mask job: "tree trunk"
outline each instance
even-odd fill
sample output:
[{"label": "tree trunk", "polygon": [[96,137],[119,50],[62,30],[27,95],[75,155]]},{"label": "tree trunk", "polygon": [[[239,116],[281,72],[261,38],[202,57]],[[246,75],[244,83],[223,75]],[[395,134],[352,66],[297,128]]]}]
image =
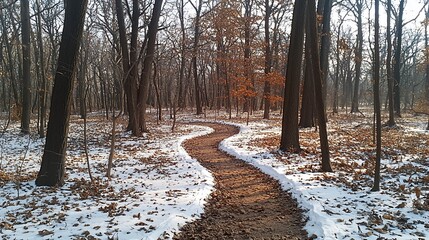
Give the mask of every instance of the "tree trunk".
[{"label": "tree trunk", "polygon": [[23,75],[22,90],[22,106],[21,127],[21,131],[25,134],[30,134],[29,124],[30,126],[31,108],[31,79],[30,72],[31,65],[30,46],[30,32],[31,32],[29,8],[29,0],[21,0],[21,5],[22,37],[22,48],[23,66],[23,70],[22,77]]},{"label": "tree trunk", "polygon": [[344,93],[345,97],[344,102],[344,104],[346,108],[346,112],[348,112],[348,108],[350,101],[352,98],[352,68],[351,63],[352,61],[351,56],[352,52],[351,50],[348,56],[346,71],[347,71],[346,76]]},{"label": "tree trunk", "polygon": [[155,63],[154,64],[153,68],[154,70],[153,79],[153,83],[156,97],[157,107],[157,112],[158,114],[157,119],[157,123],[160,121],[162,121],[162,105],[161,100],[159,87],[157,83],[157,67]]},{"label": "tree trunk", "polygon": [[[87,114],[86,113],[86,100],[85,96],[86,88],[86,83],[85,79],[86,75],[86,71],[88,62],[88,56],[87,50],[83,51],[81,49],[80,53],[81,57],[80,58],[80,66],[78,72],[79,73],[77,78],[78,86],[77,85],[78,90],[79,110],[79,112],[81,119],[85,119]],[[84,41],[82,48],[84,48],[86,43]]]},{"label": "tree trunk", "polygon": [[36,0],[36,5],[38,13],[37,16],[37,45],[39,53],[39,58],[41,82],[40,86],[39,95],[40,112],[39,121],[39,129],[38,133],[41,138],[45,137],[45,128],[44,130],[46,118],[47,105],[46,101],[47,91],[46,77],[45,70],[45,65],[44,46],[43,46],[41,17],[40,0]]},{"label": "tree trunk", "polygon": [[18,105],[20,104],[20,101],[16,84],[17,84],[17,78],[14,69],[14,63],[13,58],[14,60],[13,53],[12,44],[8,39],[8,35],[6,29],[10,28],[6,24],[6,20],[3,14],[3,9],[0,9],[0,20],[2,24],[3,34],[2,32],[3,43],[4,41],[6,47],[7,61],[7,66],[9,74],[11,90],[14,101],[12,101]]},{"label": "tree trunk", "polygon": [[[429,44],[428,31],[428,27],[429,21],[428,23],[429,15],[429,5],[427,10],[426,8],[426,13],[425,32],[425,55],[426,67],[425,71],[426,85],[426,92],[427,106],[429,106]],[[429,130],[429,113],[428,116],[428,121],[426,130]]]},{"label": "tree trunk", "polygon": [[283,109],[282,128],[280,149],[284,151],[291,151],[296,152],[300,150],[299,140],[298,121],[299,90],[301,71],[303,46],[304,34],[302,30],[305,26],[305,17],[307,1],[296,0],[294,7],[290,41],[288,59],[288,66],[286,72],[286,77]]},{"label": "tree trunk", "polygon": [[317,115],[319,130],[320,142],[322,157],[321,170],[324,172],[331,172],[332,170],[330,162],[329,152],[329,148],[326,125],[326,118],[324,105],[323,92],[322,80],[318,47],[317,25],[316,18],[316,6],[315,0],[309,0],[307,8],[308,8],[307,15],[308,22],[308,26],[312,28],[307,32],[311,33],[307,36],[306,41],[311,41],[310,47],[311,57],[311,63],[313,71],[314,77],[315,95]]},{"label": "tree trunk", "polygon": [[202,114],[202,107],[200,95],[200,89],[198,76],[197,61],[198,47],[200,35],[200,21],[202,5],[203,4],[202,0],[198,0],[198,6],[196,6],[192,4],[196,12],[196,14],[194,32],[193,54],[192,58],[193,74],[195,91],[195,95],[196,113],[198,115]]},{"label": "tree trunk", "polygon": [[[265,35],[264,39],[265,49],[265,65],[264,69],[265,77],[268,79],[271,71],[272,59],[270,41],[270,24],[269,20],[271,15],[272,7],[269,0],[265,0],[265,10],[264,23]],[[269,80],[265,80],[264,83],[264,111],[263,118],[265,119],[269,119],[270,107],[271,102],[270,101],[271,88]]]},{"label": "tree trunk", "polygon": [[[251,73],[252,69],[251,68],[252,63],[251,62],[251,26],[251,22],[252,2],[254,1],[249,0],[245,0],[244,3],[245,12],[244,35],[244,73],[246,80],[251,82],[251,86],[247,89],[253,92],[255,91],[255,83]],[[246,96],[244,105],[243,110],[248,113],[248,115],[252,113],[254,106],[255,100],[255,96]]]},{"label": "tree trunk", "polygon": [[332,110],[334,114],[337,114],[338,112],[338,96],[340,72],[340,35],[341,27],[342,23],[340,23],[338,29],[337,41],[336,58],[336,64],[334,80],[334,86],[333,101]]},{"label": "tree trunk", "polygon": [[138,4],[138,0],[133,0],[132,26],[131,33],[131,45],[129,50],[128,45],[126,29],[125,25],[123,5],[121,0],[115,0],[118,25],[120,42],[121,51],[122,57],[123,77],[125,93],[127,102],[127,109],[129,117],[128,122],[127,130],[131,130],[133,134],[137,136],[141,135],[140,128],[138,127],[137,108],[137,80],[138,76],[137,61],[137,48],[138,26],[138,21],[140,13]]},{"label": "tree trunk", "polygon": [[[310,41],[305,41],[305,65],[304,76],[303,91],[301,109],[300,114],[300,118],[299,127],[305,128],[314,127],[315,125],[315,97],[314,80],[314,76],[311,63]],[[306,35],[311,34],[308,32],[310,28],[306,26]]]},{"label": "tree trunk", "polygon": [[389,119],[387,124],[390,128],[396,125],[395,121],[394,110],[393,88],[393,82],[391,66],[392,54],[391,55],[392,50],[391,33],[390,21],[391,17],[391,0],[387,0],[387,31],[386,35],[387,47],[386,68],[387,73],[388,93],[387,92],[388,98]]},{"label": "tree trunk", "polygon": [[162,0],[155,0],[151,21],[150,21],[147,34],[147,41],[146,52],[145,57],[143,61],[143,67],[140,80],[140,85],[138,93],[138,108],[140,112],[139,119],[139,126],[140,130],[145,132],[147,131],[146,122],[146,103],[148,99],[149,91],[149,87],[151,76],[155,51],[156,39],[158,28],[158,24],[160,16],[162,5]]},{"label": "tree trunk", "polygon": [[393,102],[394,104],[394,108],[396,116],[400,117],[401,116],[400,97],[400,76],[401,58],[402,36],[402,24],[403,18],[404,4],[404,0],[401,0],[399,6],[399,12],[398,17],[396,20],[396,44],[394,62],[394,75],[393,94],[394,98]]},{"label": "tree trunk", "polygon": [[323,15],[323,22],[321,39],[320,60],[320,64],[322,72],[323,95],[323,98],[326,102],[327,88],[327,81],[329,62],[329,54],[331,41],[330,24],[332,5],[332,0],[325,0],[324,2]]},{"label": "tree trunk", "polygon": [[47,133],[46,141],[40,170],[37,177],[36,182],[36,186],[51,186],[62,185],[64,181],[65,162],[70,111],[70,107],[73,87],[73,75],[75,71],[79,47],[82,35],[86,9],[87,4],[87,0],[75,0],[73,1],[68,1],[66,5],[64,25],[57,66],[57,71],[55,77]]},{"label": "tree trunk", "polygon": [[184,108],[185,106],[185,101],[183,91],[184,80],[186,64],[186,59],[185,55],[186,49],[186,33],[184,19],[184,0],[180,0],[180,4],[178,7],[179,16],[181,33],[181,46],[180,67],[179,73],[178,90],[178,98],[177,96],[178,104],[178,108]]},{"label": "tree trunk", "polygon": [[379,39],[379,0],[375,0],[375,30],[374,65],[374,108],[376,120],[376,162],[374,179],[374,183],[372,191],[380,191],[380,179],[381,157],[381,123],[380,102],[379,89],[380,67],[380,62]]},{"label": "tree trunk", "polygon": [[353,96],[351,109],[351,113],[354,113],[359,112],[359,93],[360,83],[362,59],[363,44],[362,15],[363,2],[360,0],[356,2],[357,16],[357,21],[358,33],[355,54],[355,79],[353,91]]}]

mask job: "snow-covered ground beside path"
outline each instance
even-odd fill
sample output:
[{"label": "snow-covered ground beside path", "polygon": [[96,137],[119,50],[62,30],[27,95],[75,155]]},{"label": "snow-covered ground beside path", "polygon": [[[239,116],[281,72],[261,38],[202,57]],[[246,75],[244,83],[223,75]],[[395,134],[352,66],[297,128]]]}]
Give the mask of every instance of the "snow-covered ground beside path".
[{"label": "snow-covered ground beside path", "polygon": [[0,239],[106,239],[110,236],[116,239],[169,239],[179,227],[196,218],[202,213],[206,198],[212,191],[214,183],[211,174],[187,154],[180,144],[186,139],[210,133],[212,129],[204,127],[178,125],[175,134],[171,132],[169,125],[150,125],[152,132],[139,139],[120,132],[113,170],[113,177],[110,182],[104,177],[109,153],[109,125],[98,120],[88,122],[89,151],[92,173],[97,182],[90,186],[82,144],[83,131],[81,122],[73,121],[70,132],[66,184],[59,189],[34,186],[34,177],[39,168],[44,141],[34,136],[27,137],[20,134],[17,125],[12,125],[0,139]]},{"label": "snow-covered ground beside path", "polygon": [[[395,157],[384,153],[382,163],[382,188],[380,192],[371,192],[372,183],[371,170],[371,164],[367,164],[373,153],[368,153],[364,142],[356,143],[362,145],[361,152],[355,152],[363,158],[354,158],[346,155],[344,151],[339,154],[331,154],[335,173],[319,173],[320,158],[316,157],[320,153],[312,154],[305,151],[300,154],[279,153],[276,149],[278,142],[273,142],[273,138],[277,140],[282,128],[271,121],[251,122],[248,126],[231,122],[242,129],[239,134],[225,140],[221,144],[221,149],[255,166],[279,181],[284,189],[290,192],[297,200],[299,205],[305,212],[304,214],[308,221],[305,228],[311,236],[321,239],[429,239],[429,156],[425,153],[410,154],[397,150]],[[421,130],[424,124],[416,127],[414,122],[404,122],[401,126],[403,134],[421,138],[422,145],[427,148],[428,140],[428,132]],[[341,129],[346,132],[364,123],[339,122],[330,123],[330,135],[335,137],[336,133],[332,129]],[[301,130],[308,148],[314,148],[318,146],[318,138],[308,139],[306,134],[314,136],[314,130]],[[347,142],[335,141],[331,139],[331,144],[341,146],[333,146],[334,150],[349,146]],[[382,151],[387,152],[392,151],[386,147]],[[351,167],[343,167],[344,163]],[[348,151],[357,151],[352,148]]]},{"label": "snow-covered ground beside path", "polygon": [[[19,133],[18,125],[12,124],[5,133],[0,135],[0,239],[104,239],[111,237],[122,239],[170,239],[180,226],[196,218],[202,213],[205,200],[214,188],[212,175],[195,160],[190,158],[180,145],[185,139],[209,133],[211,129],[199,126],[182,124],[186,121],[218,121],[226,118],[219,116],[213,116],[203,119],[184,114],[175,132],[171,132],[171,122],[166,121],[158,125],[150,124],[151,132],[140,138],[136,138],[124,133],[118,128],[118,140],[112,178],[110,182],[104,177],[109,153],[110,135],[110,124],[99,118],[90,118],[88,124],[88,145],[91,169],[96,180],[91,186],[88,175],[83,145],[83,126],[81,120],[74,119],[70,129],[66,184],[59,189],[34,187],[34,178],[39,168],[44,142],[35,136],[24,136]],[[382,191],[375,193],[371,192],[374,148],[371,142],[371,120],[357,116],[330,119],[328,129],[334,173],[319,173],[318,133],[314,129],[300,130],[303,151],[299,154],[280,153],[278,149],[280,132],[279,119],[276,115],[273,120],[261,120],[258,116],[247,126],[243,117],[224,122],[241,127],[240,133],[223,141],[220,147],[225,151],[254,165],[280,182],[285,190],[290,191],[302,209],[307,220],[306,229],[310,235],[319,239],[429,239],[429,149],[429,133],[424,130],[425,119],[403,118],[398,129],[383,129]]]}]

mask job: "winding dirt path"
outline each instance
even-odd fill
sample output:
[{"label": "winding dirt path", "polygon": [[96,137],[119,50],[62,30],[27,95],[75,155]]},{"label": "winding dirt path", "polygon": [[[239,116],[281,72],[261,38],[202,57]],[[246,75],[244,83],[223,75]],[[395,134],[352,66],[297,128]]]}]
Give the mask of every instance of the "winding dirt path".
[{"label": "winding dirt path", "polygon": [[226,154],[218,149],[219,142],[228,137],[238,133],[238,129],[233,126],[209,123],[202,124],[212,128],[216,131],[211,134],[186,141],[184,147],[191,156],[199,160],[201,164],[212,172],[216,180],[215,190],[205,208],[202,218],[184,226],[179,234],[173,238],[177,240],[206,239],[307,239],[307,233],[303,228],[304,224],[301,212],[296,203],[289,194],[282,191],[278,182],[251,166]]}]

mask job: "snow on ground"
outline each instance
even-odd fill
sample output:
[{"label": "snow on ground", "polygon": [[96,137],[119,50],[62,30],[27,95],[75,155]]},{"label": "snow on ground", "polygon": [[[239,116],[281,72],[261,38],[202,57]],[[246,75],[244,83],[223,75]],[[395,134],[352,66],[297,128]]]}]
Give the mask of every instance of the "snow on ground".
[{"label": "snow on ground", "polygon": [[[95,118],[88,122],[88,135],[89,157],[95,182],[91,185],[88,176],[82,138],[82,121],[74,119],[70,132],[66,184],[59,189],[34,187],[34,179],[39,167],[44,142],[35,136],[22,136],[16,125],[12,125],[0,138],[0,235],[3,239],[104,239],[108,236],[120,239],[169,239],[180,226],[198,217],[201,213],[205,200],[213,189],[213,177],[188,155],[180,145],[185,139],[211,132],[209,128],[179,124],[175,132],[171,132],[171,123],[166,122],[150,126],[151,132],[140,138],[134,138],[120,130],[114,165],[113,178],[109,181],[104,177],[109,153],[110,127],[104,120]],[[425,119],[403,118],[399,123],[400,128],[383,130],[382,190],[376,193],[371,192],[374,151],[374,147],[371,143],[371,119],[355,115],[331,119],[328,128],[334,173],[319,173],[318,133],[314,129],[300,130],[303,151],[299,154],[290,154],[277,151],[281,129],[279,115],[273,114],[273,120],[263,120],[257,115],[247,126],[245,116],[226,121],[227,117],[217,113],[213,116],[196,118],[189,115],[180,116],[182,121],[215,121],[233,124],[240,127],[240,133],[222,142],[220,147],[227,152],[254,165],[280,182],[285,190],[290,191],[304,210],[309,235],[321,239],[429,239],[429,161],[428,157],[429,133],[423,130],[426,123]]]},{"label": "snow on ground", "polygon": [[150,126],[152,132],[139,139],[132,137],[120,130],[113,170],[113,177],[109,182],[105,176],[110,140],[110,126],[103,123],[103,119],[88,122],[88,146],[92,173],[96,182],[90,185],[83,149],[83,131],[82,122],[75,119],[71,125],[67,163],[67,183],[59,189],[35,186],[34,177],[39,169],[44,141],[34,136],[27,137],[20,134],[17,125],[12,125],[0,138],[0,239],[104,239],[111,237],[118,239],[146,239],[171,238],[173,233],[181,226],[197,217],[202,213],[205,200],[212,190],[214,183],[211,174],[195,160],[190,158],[180,145],[185,139],[209,133],[212,129],[199,126],[178,126],[175,133],[171,132],[169,125]]},{"label": "snow on ground", "polygon": [[[268,121],[251,122],[248,126],[244,124],[238,124],[241,130],[239,134],[225,140],[221,144],[221,149],[257,167],[279,181],[284,189],[291,192],[305,212],[305,216],[308,221],[305,227],[310,236],[325,239],[429,239],[429,189],[427,185],[429,181],[429,156],[419,153],[409,154],[399,151],[396,158],[385,154],[382,161],[382,184],[380,192],[371,192],[372,184],[372,179],[367,161],[371,162],[373,152],[369,152],[364,143],[347,139],[338,139],[340,134],[335,129],[347,132],[359,127],[361,133],[365,132],[365,121],[359,122],[346,121],[330,123],[330,142],[337,146],[331,147],[331,157],[334,167],[334,173],[319,173],[319,152],[313,155],[314,145],[318,147],[318,134],[313,130],[301,130],[302,142],[306,142],[307,150],[299,154],[280,153],[277,149],[279,142],[273,147],[273,142],[269,140],[273,135],[278,137],[281,131],[279,124]],[[400,124],[406,136],[411,131],[411,135],[417,138],[421,137],[416,132],[427,136],[427,131],[422,131],[423,124],[416,124],[415,120],[409,122],[405,121]],[[355,151],[356,156],[360,157],[351,158],[344,156],[347,151]],[[353,172],[342,170],[345,164],[349,165]],[[421,139],[427,149],[428,137]],[[332,154],[332,148],[339,150],[336,154]],[[390,149],[386,148],[382,150],[388,153]],[[311,139],[306,136],[311,135]]]}]

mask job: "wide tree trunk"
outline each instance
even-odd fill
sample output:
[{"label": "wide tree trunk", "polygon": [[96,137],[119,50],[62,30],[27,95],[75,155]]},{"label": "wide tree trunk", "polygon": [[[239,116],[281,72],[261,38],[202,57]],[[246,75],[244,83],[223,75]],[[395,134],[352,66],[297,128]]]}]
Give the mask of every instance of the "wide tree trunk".
[{"label": "wide tree trunk", "polygon": [[47,131],[46,141],[42,158],[41,167],[36,180],[36,185],[41,186],[51,186],[62,185],[64,182],[65,162],[70,113],[70,108],[72,99],[73,81],[73,75],[75,71],[78,53],[81,40],[87,3],[87,0],[75,0],[71,1],[67,1],[65,12],[64,26],[60,46],[56,75],[55,76],[51,102],[50,113]]},{"label": "wide tree trunk", "polygon": [[303,50],[304,32],[302,30],[305,26],[305,17],[307,1],[296,0],[293,12],[293,16],[290,41],[288,59],[288,66],[286,72],[286,77],[283,109],[282,128],[280,149],[284,151],[291,151],[295,152],[300,150],[299,139],[298,119],[299,91]]},{"label": "wide tree trunk", "polygon": [[[305,41],[305,65],[304,76],[303,91],[301,109],[300,114],[300,118],[299,127],[305,128],[314,127],[315,125],[315,97],[314,80],[314,76],[311,63],[310,41]],[[309,34],[308,30],[310,29],[306,26],[306,35]]]}]

